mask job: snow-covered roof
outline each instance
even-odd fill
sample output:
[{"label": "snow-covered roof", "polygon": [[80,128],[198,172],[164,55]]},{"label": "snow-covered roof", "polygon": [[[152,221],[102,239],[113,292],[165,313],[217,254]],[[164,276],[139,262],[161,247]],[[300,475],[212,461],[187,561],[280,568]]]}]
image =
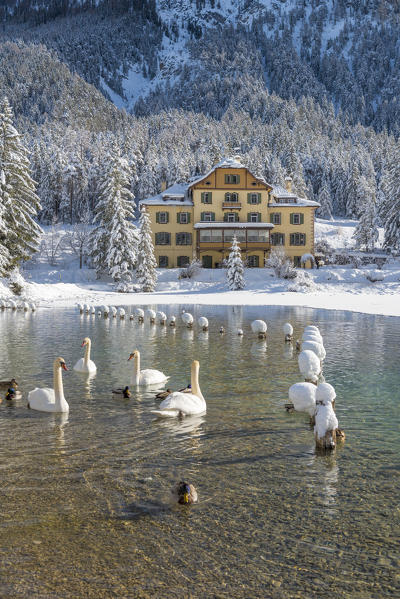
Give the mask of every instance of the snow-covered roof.
[{"label": "snow-covered roof", "polygon": [[193,204],[192,200],[188,198],[188,193],[187,195],[189,184],[187,183],[182,184],[180,183],[174,183],[174,184],[162,192],[156,195],[146,199],[139,201],[139,204],[150,205],[188,205],[192,206]]},{"label": "snow-covered roof", "polygon": [[[282,186],[278,185],[274,185],[270,193],[272,197],[279,199],[279,202],[275,202],[271,201],[269,204],[270,207],[292,206],[302,206],[319,207],[320,205],[319,203],[303,198],[298,197],[296,194],[290,192]],[[283,201],[287,199],[287,202]]]},{"label": "snow-covered roof", "polygon": [[271,195],[281,198],[297,198],[297,195],[288,191],[288,190],[283,187],[279,185],[273,185],[271,192]]},{"label": "snow-covered roof", "polygon": [[224,228],[230,229],[235,228],[267,228],[269,229],[274,228],[274,225],[270,223],[259,222],[255,223],[251,222],[236,222],[232,223],[226,222],[217,222],[205,222],[195,223],[194,226],[195,229]]}]

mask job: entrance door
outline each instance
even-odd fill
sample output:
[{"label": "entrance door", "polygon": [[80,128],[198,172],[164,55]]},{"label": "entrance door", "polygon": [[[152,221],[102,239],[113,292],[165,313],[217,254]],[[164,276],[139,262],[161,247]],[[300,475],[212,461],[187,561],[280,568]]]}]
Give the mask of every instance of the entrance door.
[{"label": "entrance door", "polygon": [[202,257],[202,264],[203,268],[212,268],[212,256],[204,255]]}]

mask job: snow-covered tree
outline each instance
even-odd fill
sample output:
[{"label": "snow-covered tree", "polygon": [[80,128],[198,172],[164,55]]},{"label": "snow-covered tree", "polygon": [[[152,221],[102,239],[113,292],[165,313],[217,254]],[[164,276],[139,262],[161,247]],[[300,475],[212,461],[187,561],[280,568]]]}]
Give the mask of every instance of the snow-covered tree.
[{"label": "snow-covered tree", "polygon": [[386,195],[384,202],[382,217],[385,231],[384,243],[384,247],[398,253],[400,250],[400,187],[399,183],[400,179],[400,148],[397,147],[393,154],[387,167],[387,171],[385,177],[386,183],[385,187]]},{"label": "snow-covered tree", "polygon": [[91,235],[91,252],[97,273],[107,272],[116,281],[130,281],[137,261],[137,229],[133,223],[135,206],[133,193],[129,190],[130,184],[130,169],[127,161],[119,155],[118,150],[114,149],[113,153],[108,156],[107,163],[100,185],[100,198],[95,208],[94,222],[96,226]]},{"label": "snow-covered tree", "polygon": [[362,187],[367,194],[360,203],[360,218],[353,235],[355,239],[357,247],[365,247],[366,251],[373,251],[379,236],[377,223],[376,204],[376,200],[374,190],[370,187],[370,193],[368,193],[368,189],[367,182],[365,182]]},{"label": "snow-covered tree", "polygon": [[232,242],[231,250],[228,258],[227,265],[227,276],[229,288],[232,290],[239,290],[244,289],[245,285],[244,274],[244,265],[241,257],[241,253],[239,244],[237,241],[236,236],[234,236]]},{"label": "snow-covered tree", "polygon": [[154,248],[151,233],[151,225],[150,218],[146,210],[145,206],[142,206],[139,222],[138,262],[136,275],[138,283],[141,285],[142,291],[147,292],[151,292],[155,289],[157,278],[157,274],[156,270],[157,264],[154,253]]},{"label": "snow-covered tree", "polygon": [[317,209],[317,213],[319,217],[326,219],[332,219],[332,207],[331,196],[327,180],[324,178],[321,185],[318,196],[318,201],[320,204],[320,208]]},{"label": "snow-covered tree", "polygon": [[3,242],[9,252],[11,259],[8,266],[18,265],[21,260],[29,258],[33,253],[37,251],[41,233],[41,229],[34,219],[41,208],[38,197],[35,192],[35,183],[31,177],[28,152],[22,143],[21,137],[13,125],[13,113],[6,97],[0,107],[0,170],[2,182],[1,187],[2,216],[6,229],[6,236]]},{"label": "snow-covered tree", "polygon": [[0,173],[0,276],[4,274],[8,267],[10,262],[10,255],[6,245],[7,227],[4,218],[5,209],[4,198],[4,194],[3,189],[5,185],[5,180],[4,171],[1,170]]}]

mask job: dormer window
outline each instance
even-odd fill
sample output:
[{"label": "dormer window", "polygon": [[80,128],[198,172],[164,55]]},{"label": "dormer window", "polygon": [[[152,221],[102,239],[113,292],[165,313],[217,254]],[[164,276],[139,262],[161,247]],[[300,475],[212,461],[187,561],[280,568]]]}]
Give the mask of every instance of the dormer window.
[{"label": "dormer window", "polygon": [[240,175],[232,174],[226,174],[225,177],[225,184],[239,184],[240,182]]}]

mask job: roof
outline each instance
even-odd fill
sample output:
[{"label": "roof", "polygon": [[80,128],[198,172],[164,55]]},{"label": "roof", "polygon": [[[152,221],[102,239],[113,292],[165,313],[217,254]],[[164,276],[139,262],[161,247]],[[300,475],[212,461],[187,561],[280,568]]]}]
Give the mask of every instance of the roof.
[{"label": "roof", "polygon": [[259,223],[245,222],[237,222],[233,223],[225,222],[217,222],[205,222],[195,223],[194,226],[195,229],[224,228],[230,229],[237,228],[267,228],[269,229],[274,228],[274,225],[270,223],[258,222]]},{"label": "roof", "polygon": [[180,184],[182,183],[174,183],[174,184],[162,192],[154,196],[139,201],[139,205],[188,205],[193,206],[192,200],[188,198],[188,193],[189,183]]},{"label": "roof", "polygon": [[[302,206],[319,207],[320,203],[298,197],[296,194],[289,192],[283,187],[279,185],[273,185],[271,192],[271,196],[279,199],[279,202],[275,202],[271,201],[268,205],[269,207],[294,206]],[[285,198],[289,202],[284,202]],[[293,200],[297,200],[294,203]]]},{"label": "roof", "polygon": [[[221,168],[242,169],[247,170],[251,172],[249,168],[244,165],[240,162],[240,157],[236,156],[232,158],[225,158],[221,161],[212,167],[207,173],[196,178],[190,182],[189,187],[191,187],[206,178],[216,170],[216,169]],[[262,176],[257,176],[251,173],[257,180],[263,183],[269,187],[271,187]]]},{"label": "roof", "polygon": [[279,185],[273,185],[272,188],[271,195],[281,198],[297,198],[297,195],[288,191],[288,190],[283,187]]}]

